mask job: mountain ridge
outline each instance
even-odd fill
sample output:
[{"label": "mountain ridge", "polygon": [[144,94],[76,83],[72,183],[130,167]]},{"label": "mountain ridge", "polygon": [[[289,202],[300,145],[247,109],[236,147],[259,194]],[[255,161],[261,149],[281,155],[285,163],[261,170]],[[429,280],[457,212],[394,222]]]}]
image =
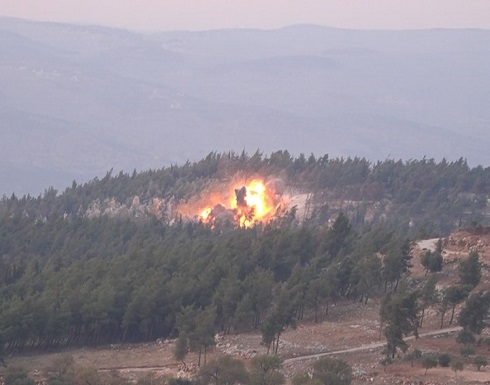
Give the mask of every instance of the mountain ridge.
[{"label": "mountain ridge", "polygon": [[[74,179],[83,182],[105,174],[109,169],[125,170],[157,168],[200,158],[212,151],[263,151],[267,153],[286,148],[293,154],[329,154],[333,156],[360,156],[375,161],[392,157],[405,160],[423,157],[454,160],[463,157],[472,165],[488,166],[488,157],[490,113],[485,106],[490,87],[490,30],[470,30],[357,31],[307,25],[294,26],[271,30],[228,30],[224,31],[139,33],[115,28],[29,21],[0,17],[0,44],[5,55],[0,58],[0,112],[2,140],[0,146],[0,173],[4,176],[0,194],[36,194],[51,186],[64,189]],[[8,167],[24,171],[13,172]]]}]

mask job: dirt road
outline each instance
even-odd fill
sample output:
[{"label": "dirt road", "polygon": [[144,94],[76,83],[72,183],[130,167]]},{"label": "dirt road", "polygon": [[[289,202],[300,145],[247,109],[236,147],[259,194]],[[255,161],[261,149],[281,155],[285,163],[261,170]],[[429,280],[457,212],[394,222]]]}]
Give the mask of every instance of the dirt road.
[{"label": "dirt road", "polygon": [[[284,365],[306,360],[315,359],[325,356],[343,354],[347,353],[351,353],[365,350],[376,349],[384,346],[386,342],[378,342],[351,348],[321,353],[307,355],[286,359],[283,361]],[[462,328],[458,326],[456,327],[446,328],[438,330],[435,330],[424,333],[419,334],[419,338],[421,338],[444,334],[450,334],[458,331],[462,329]],[[403,340],[407,341],[415,339],[415,336],[409,336]]]}]

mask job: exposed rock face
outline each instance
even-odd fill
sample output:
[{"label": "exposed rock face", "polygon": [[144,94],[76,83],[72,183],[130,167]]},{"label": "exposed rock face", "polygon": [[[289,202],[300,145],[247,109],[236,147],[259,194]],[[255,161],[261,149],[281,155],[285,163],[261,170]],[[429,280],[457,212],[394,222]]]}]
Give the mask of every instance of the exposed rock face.
[{"label": "exposed rock face", "polygon": [[481,283],[484,285],[490,283],[490,228],[486,227],[477,227],[456,231],[448,236],[444,244],[444,252],[443,250],[444,261],[446,264],[457,263],[468,256],[470,252],[475,251],[478,253],[482,267],[482,278]]}]

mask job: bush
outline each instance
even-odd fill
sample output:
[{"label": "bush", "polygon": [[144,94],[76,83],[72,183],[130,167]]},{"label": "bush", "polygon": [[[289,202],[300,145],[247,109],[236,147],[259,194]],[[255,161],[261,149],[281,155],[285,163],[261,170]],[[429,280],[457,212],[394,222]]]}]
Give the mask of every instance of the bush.
[{"label": "bush", "polygon": [[438,362],[436,358],[430,355],[427,356],[422,359],[422,364],[425,369],[425,374],[427,373],[428,369],[436,367]]},{"label": "bush", "polygon": [[460,354],[465,357],[467,357],[475,354],[475,348],[472,346],[464,346],[460,348]]},{"label": "bush", "polygon": [[451,368],[455,373],[456,376],[458,371],[462,371],[464,367],[463,362],[459,361],[453,361],[451,365]]},{"label": "bush", "polygon": [[465,329],[462,329],[458,334],[456,338],[456,342],[462,344],[466,345],[470,344],[474,344],[476,341],[475,337],[474,336],[469,330]]},{"label": "bush", "polygon": [[189,379],[177,377],[178,378],[170,378],[168,382],[168,385],[193,385],[194,383]]},{"label": "bush", "polygon": [[320,383],[327,385],[350,385],[352,381],[352,369],[348,363],[344,360],[327,357],[323,357],[317,361],[313,365],[313,379],[316,379],[320,381]]},{"label": "bush", "polygon": [[30,377],[29,378],[28,373],[23,367],[12,367],[8,366],[5,373],[4,384],[7,385],[36,385],[35,381]]},{"label": "bush", "polygon": [[480,356],[475,356],[473,360],[473,363],[476,367],[478,372],[480,369],[488,364],[486,357]]},{"label": "bush", "polygon": [[410,361],[412,367],[414,366],[414,362],[419,359],[422,358],[422,352],[420,351],[421,350],[415,349],[406,356],[406,359]]},{"label": "bush", "polygon": [[244,384],[249,382],[249,375],[245,367],[244,363],[240,360],[227,355],[226,355],[209,362],[205,366],[201,367],[197,376],[197,382],[200,383],[216,385],[227,385]]},{"label": "bush", "polygon": [[451,356],[447,353],[441,353],[438,358],[438,362],[441,367],[449,367],[451,360]]}]

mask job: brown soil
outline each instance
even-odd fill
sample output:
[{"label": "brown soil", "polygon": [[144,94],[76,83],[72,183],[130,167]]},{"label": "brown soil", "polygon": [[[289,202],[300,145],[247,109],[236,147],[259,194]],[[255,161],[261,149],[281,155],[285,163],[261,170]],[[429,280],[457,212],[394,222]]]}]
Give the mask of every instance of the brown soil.
[{"label": "brown soil", "polygon": [[[351,348],[365,347],[363,350],[333,354],[349,362],[353,368],[355,385],[370,383],[377,384],[490,384],[490,366],[479,371],[466,359],[464,370],[456,374],[449,368],[432,368],[426,374],[419,361],[413,365],[401,356],[397,357],[392,365],[384,368],[379,362],[383,358],[382,347],[374,345],[382,343],[378,318],[379,300],[370,300],[368,305],[346,301],[330,307],[328,315],[321,323],[314,323],[311,319],[301,322],[296,329],[286,330],[281,337],[279,353],[285,360],[283,371],[289,379],[300,370],[306,369],[312,364],[313,358],[299,359],[295,361],[289,359],[317,353],[335,352]],[[174,341],[159,341],[150,343],[129,345],[114,345],[96,348],[82,348],[53,353],[23,355],[7,358],[7,364],[21,365],[29,369],[36,378],[41,378],[57,359],[64,355],[71,355],[77,365],[96,368],[103,373],[118,371],[122,376],[133,379],[149,373],[157,375],[191,377],[197,370],[197,355],[192,353],[185,359],[190,371],[182,371],[182,365],[173,358]],[[440,275],[440,286],[444,287],[457,282],[457,267],[460,260],[468,256],[470,249],[478,250],[483,266],[483,277],[478,289],[490,289],[490,234],[460,231],[447,238],[444,243],[444,268]],[[221,354],[231,354],[247,361],[254,355],[266,353],[266,349],[260,344],[261,337],[258,332],[245,334],[220,336],[217,347],[207,355],[208,360]],[[460,347],[455,341],[455,332],[425,337],[409,341],[410,349],[418,349],[424,352],[449,353],[454,357],[459,356]],[[434,245],[437,240],[427,240],[416,245],[413,251],[412,279],[417,280],[424,278],[425,272],[420,263],[420,255],[427,249]],[[421,333],[439,330],[440,317],[435,309],[428,309]],[[490,353],[486,347],[477,347],[477,354],[485,356],[490,362]]]}]

